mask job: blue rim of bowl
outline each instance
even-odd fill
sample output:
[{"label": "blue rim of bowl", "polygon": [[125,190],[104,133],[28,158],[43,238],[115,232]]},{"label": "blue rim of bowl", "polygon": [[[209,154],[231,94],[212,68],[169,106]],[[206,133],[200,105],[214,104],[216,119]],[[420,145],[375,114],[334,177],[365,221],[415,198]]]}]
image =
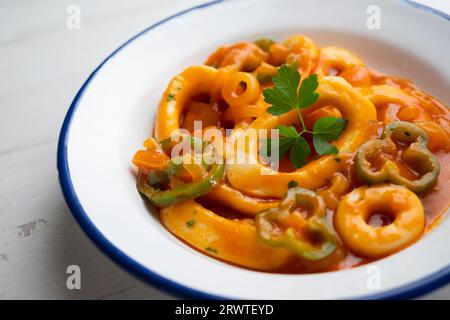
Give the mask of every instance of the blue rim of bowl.
[{"label": "blue rim of bowl", "polygon": [[[137,262],[113,245],[96,227],[89,218],[82,206],[73,187],[68,163],[67,144],[71,122],[79,101],[91,81],[104,64],[130,43],[142,35],[173,19],[192,11],[207,8],[228,0],[215,0],[210,2],[204,3],[179,12],[156,23],[137,34],[123,44],[113,52],[91,73],[74,98],[64,120],[59,137],[57,155],[57,163],[60,185],[65,199],[74,217],[87,235],[104,253],[119,265],[148,283],[155,286],[164,291],[182,298],[207,299],[228,299],[228,298],[200,291],[180,284],[164,277]],[[428,276],[406,285],[380,293],[350,298],[357,299],[409,299],[426,294],[450,282],[450,264],[448,266]],[[443,12],[409,0],[401,0],[405,3],[418,9],[438,15],[450,21],[450,16]]]}]

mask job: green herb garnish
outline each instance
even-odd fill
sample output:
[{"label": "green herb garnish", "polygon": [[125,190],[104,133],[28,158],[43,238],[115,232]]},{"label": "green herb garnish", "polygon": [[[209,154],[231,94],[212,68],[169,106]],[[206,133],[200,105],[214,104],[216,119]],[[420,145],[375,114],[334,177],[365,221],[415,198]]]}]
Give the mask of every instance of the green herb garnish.
[{"label": "green herb garnish", "polygon": [[292,182],[291,180],[288,184],[288,188],[293,188],[298,186],[298,183],[297,182],[292,180]]},{"label": "green herb garnish", "polygon": [[264,84],[268,83],[272,81],[272,75],[264,74],[258,74],[256,77],[257,79],[260,84]]},{"label": "green herb garnish", "polygon": [[205,250],[212,253],[217,254],[218,254],[218,251],[214,248],[210,247],[206,247]]},{"label": "green herb garnish", "polygon": [[173,93],[169,93],[167,97],[167,101],[169,102],[175,100],[175,95]]},{"label": "green herb garnish", "polygon": [[194,219],[190,219],[190,220],[186,222],[187,227],[190,228],[194,227],[194,226],[196,222]]},{"label": "green herb garnish", "polygon": [[[297,111],[301,126],[300,132],[293,126],[287,126],[281,125],[277,127],[280,135],[279,142],[279,148],[280,158],[290,150],[290,160],[297,169],[303,166],[311,152],[309,145],[302,135],[308,133],[313,135],[313,143],[315,151],[320,155],[331,154],[338,154],[338,149],[329,142],[337,139],[346,127],[346,120],[334,117],[327,117],[317,120],[312,131],[307,129],[302,116],[300,110],[308,107],[315,103],[319,98],[319,94],[315,92],[318,86],[317,74],[310,75],[300,83],[301,75],[296,69],[288,65],[282,65],[279,69],[277,75],[272,78],[274,84],[273,88],[264,89],[263,94],[266,102],[271,105],[266,111],[274,115],[280,115],[288,112],[295,108]],[[270,138],[264,146],[267,149],[270,145]]]},{"label": "green herb garnish", "polygon": [[331,117],[325,117],[323,118],[319,118],[314,125],[313,130],[313,141],[314,147],[316,151],[319,155],[328,154],[338,154],[338,149],[334,146],[328,143],[330,141],[336,140],[342,133],[346,126],[346,120],[341,118]]},{"label": "green herb garnish", "polygon": [[270,47],[275,43],[273,40],[265,38],[261,38],[263,39],[259,39],[254,42],[259,48],[266,52],[268,52],[270,51]]}]

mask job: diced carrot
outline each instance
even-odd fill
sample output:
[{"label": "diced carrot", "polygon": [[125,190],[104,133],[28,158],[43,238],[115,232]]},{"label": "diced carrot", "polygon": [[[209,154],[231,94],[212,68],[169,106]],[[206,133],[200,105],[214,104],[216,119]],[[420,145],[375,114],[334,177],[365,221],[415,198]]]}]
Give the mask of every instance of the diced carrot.
[{"label": "diced carrot", "polygon": [[140,169],[148,170],[153,169],[166,167],[168,162],[169,158],[165,153],[157,149],[152,150],[141,150],[137,151],[132,160],[133,164]]},{"label": "diced carrot", "polygon": [[150,139],[145,140],[143,144],[143,145],[147,150],[151,151],[159,148],[159,146],[157,142],[152,138],[148,138]]}]

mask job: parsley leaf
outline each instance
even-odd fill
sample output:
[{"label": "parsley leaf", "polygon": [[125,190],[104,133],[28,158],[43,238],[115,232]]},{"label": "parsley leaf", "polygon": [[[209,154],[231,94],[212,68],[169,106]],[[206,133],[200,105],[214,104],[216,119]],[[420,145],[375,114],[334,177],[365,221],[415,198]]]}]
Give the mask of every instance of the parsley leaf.
[{"label": "parsley leaf", "polygon": [[336,154],[338,153],[338,149],[334,146],[329,143],[319,135],[314,135],[313,137],[313,141],[314,147],[316,151],[319,155],[332,154]]},{"label": "parsley leaf", "polygon": [[320,95],[314,91],[318,88],[318,82],[317,75],[314,74],[303,80],[299,89],[300,79],[301,77],[299,71],[288,65],[282,65],[279,69],[277,75],[272,78],[275,87],[266,89],[263,92],[264,97],[266,102],[272,105],[267,111],[274,115],[278,115],[283,114],[295,108],[305,108],[316,102]]},{"label": "parsley leaf", "polygon": [[307,78],[302,81],[299,91],[299,102],[298,107],[301,108],[305,108],[315,103],[318,99],[319,98],[319,94],[314,91],[317,89],[318,85],[317,75],[313,74]]},{"label": "parsley leaf", "polygon": [[319,155],[332,154],[338,154],[338,149],[334,146],[328,143],[330,141],[336,140],[341,134],[345,128],[347,122],[345,119],[333,117],[332,116],[318,119],[314,125],[313,132],[313,141],[314,147],[316,151]]},{"label": "parsley leaf", "polygon": [[295,140],[295,138],[287,137],[280,137],[279,140],[279,159],[282,159],[284,155],[285,155],[292,146],[292,145]]},{"label": "parsley leaf", "polygon": [[292,147],[290,155],[290,160],[296,169],[297,169],[303,166],[306,162],[307,157],[310,155],[311,151],[307,142],[302,136],[298,136],[294,141],[292,145]]},{"label": "parsley leaf", "polygon": [[266,89],[263,92],[266,103],[273,105],[266,110],[273,115],[280,115],[289,111],[298,105],[298,88],[300,81],[300,75],[297,71],[286,65],[282,65],[279,69],[277,75],[272,78],[275,87]]},{"label": "parsley leaf", "polygon": [[268,139],[267,140],[265,145],[263,145],[263,152],[268,152],[270,147],[274,143],[278,143],[279,159],[283,158],[286,153],[290,150],[290,160],[297,169],[304,165],[308,156],[310,155],[311,151],[308,144],[304,138],[298,133],[294,126],[285,126],[281,125],[277,127],[279,131],[280,136],[278,140]]},{"label": "parsley leaf", "polygon": [[337,139],[341,134],[345,128],[347,121],[344,119],[331,116],[327,117],[320,118],[315,122],[313,130],[313,135],[318,135],[322,138],[327,141],[332,141]]},{"label": "parsley leaf", "polygon": [[318,87],[318,78],[316,74],[311,75],[300,82],[301,76],[295,65],[284,65],[280,67],[276,76],[271,77],[275,87],[264,89],[263,93],[265,102],[271,105],[267,110],[270,114],[277,116],[288,112],[295,108],[297,110],[302,129],[299,133],[294,126],[279,125],[278,128],[280,137],[278,141],[267,139],[266,143],[259,149],[265,151],[264,155],[269,155],[271,147],[274,143],[278,143],[280,160],[290,149],[290,160],[297,169],[304,165],[311,152],[311,150],[308,143],[302,135],[306,133],[312,134],[315,151],[320,155],[331,154],[337,154],[339,150],[328,142],[338,139],[345,128],[347,121],[344,119],[333,117],[326,117],[318,119],[314,125],[312,132],[306,128],[300,109],[306,108],[317,102],[319,95],[316,91]]},{"label": "parsley leaf", "polygon": [[279,134],[286,137],[291,137],[295,138],[295,137],[299,136],[299,134],[294,126],[288,126],[280,125],[276,127],[279,131]]}]

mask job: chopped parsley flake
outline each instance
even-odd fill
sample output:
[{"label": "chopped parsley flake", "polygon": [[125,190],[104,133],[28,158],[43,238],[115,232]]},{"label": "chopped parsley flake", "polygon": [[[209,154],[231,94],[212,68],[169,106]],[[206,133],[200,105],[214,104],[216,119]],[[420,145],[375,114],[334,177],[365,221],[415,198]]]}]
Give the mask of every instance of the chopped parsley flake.
[{"label": "chopped parsley flake", "polygon": [[191,228],[194,227],[194,226],[196,222],[194,219],[192,219],[186,222],[187,227]]},{"label": "chopped parsley flake", "polygon": [[212,253],[217,254],[218,254],[218,251],[214,248],[210,247],[206,247],[205,250]]}]

